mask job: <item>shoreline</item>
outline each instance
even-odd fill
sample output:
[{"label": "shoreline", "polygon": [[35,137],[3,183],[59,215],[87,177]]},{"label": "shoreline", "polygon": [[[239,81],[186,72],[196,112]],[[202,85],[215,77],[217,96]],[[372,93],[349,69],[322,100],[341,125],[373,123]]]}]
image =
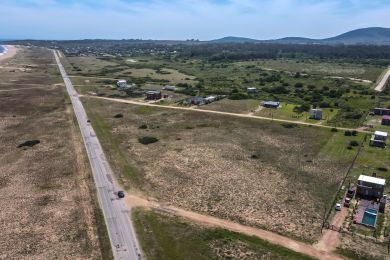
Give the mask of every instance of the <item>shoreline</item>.
[{"label": "shoreline", "polygon": [[1,53],[0,56],[0,61],[10,58],[11,58],[17,53],[18,49],[18,48],[12,45],[1,45],[5,48],[5,52]]}]

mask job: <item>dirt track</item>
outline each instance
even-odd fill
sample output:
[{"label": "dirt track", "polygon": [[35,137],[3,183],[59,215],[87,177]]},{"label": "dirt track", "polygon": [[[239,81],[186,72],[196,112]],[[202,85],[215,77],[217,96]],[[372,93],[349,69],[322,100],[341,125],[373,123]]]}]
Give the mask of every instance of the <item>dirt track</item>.
[{"label": "dirt track", "polygon": [[[232,116],[244,118],[250,118],[264,120],[279,122],[284,123],[288,123],[300,125],[312,126],[326,128],[331,129],[335,127],[323,125],[297,121],[271,118],[259,116],[255,116],[250,114],[240,114],[236,113],[226,112],[211,110],[207,110],[198,108],[190,107],[183,107],[163,105],[142,102],[129,100],[120,99],[103,97],[93,96],[85,96],[85,97],[100,99],[108,100],[110,101],[124,103],[142,106],[159,107],[169,109],[183,110],[190,111],[197,111],[199,112],[215,114]],[[370,132],[359,129],[345,128],[337,127],[337,129],[342,130],[355,130],[359,132],[366,133],[372,133]],[[83,96],[85,95],[81,95],[79,96]]]},{"label": "dirt track", "polygon": [[390,69],[389,67],[381,80],[375,88],[375,91],[382,92],[384,90],[386,83],[388,80],[390,76]]},{"label": "dirt track", "polygon": [[343,259],[338,256],[315,246],[303,243],[262,229],[246,226],[226,220],[223,220],[218,218],[200,214],[193,212],[170,206],[169,205],[152,200],[145,199],[134,195],[127,195],[125,199],[126,203],[129,208],[141,207],[149,209],[154,209],[182,217],[207,226],[224,228],[228,230],[245,234],[251,236],[255,236],[275,244],[285,247],[294,251],[302,253],[318,259]]}]

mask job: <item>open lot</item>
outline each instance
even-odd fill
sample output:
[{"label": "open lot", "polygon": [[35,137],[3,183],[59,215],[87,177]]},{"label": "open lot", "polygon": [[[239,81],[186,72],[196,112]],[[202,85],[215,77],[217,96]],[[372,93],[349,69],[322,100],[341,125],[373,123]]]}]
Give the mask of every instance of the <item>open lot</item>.
[{"label": "open lot", "polygon": [[153,211],[144,211],[139,209],[133,212],[137,233],[141,242],[145,249],[145,256],[149,259],[249,259],[312,259],[279,246],[276,246],[257,238],[235,233],[221,229],[207,228],[187,222],[180,218]]},{"label": "open lot", "polygon": [[[1,85],[0,90],[10,90],[0,93],[0,199],[0,221],[2,225],[0,244],[0,259],[111,259],[110,247],[99,207],[95,197],[93,182],[80,140],[71,109],[62,86],[53,86],[60,82],[57,69],[53,64],[55,59],[50,51],[37,48],[24,48],[13,59],[1,61],[1,67],[29,67],[29,71],[0,68]],[[35,145],[18,147],[22,142],[40,140]]]},{"label": "open lot", "polygon": [[[357,150],[347,150],[348,142],[341,133],[333,133],[328,129],[320,129],[312,127],[300,127],[289,124],[284,125],[256,120],[217,115],[206,115],[194,111],[184,112],[161,108],[137,106],[85,98],[83,100],[92,123],[114,169],[124,186],[134,192],[138,192],[136,186],[142,187],[140,192],[182,208],[204,213],[250,225],[262,227],[282,234],[300,238],[307,241],[315,241],[319,236],[325,207],[329,208],[337,189]],[[142,137],[156,137],[159,141],[148,145],[139,143]],[[113,118],[117,113],[122,113],[124,118]]]}]

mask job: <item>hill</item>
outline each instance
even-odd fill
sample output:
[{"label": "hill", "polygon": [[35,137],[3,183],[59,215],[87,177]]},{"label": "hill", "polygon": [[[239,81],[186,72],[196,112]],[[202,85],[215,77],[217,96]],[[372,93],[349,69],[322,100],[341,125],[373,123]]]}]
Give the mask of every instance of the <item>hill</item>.
[{"label": "hill", "polygon": [[209,42],[220,43],[246,43],[250,42],[255,43],[271,43],[294,44],[338,44],[355,45],[359,44],[378,45],[390,45],[390,28],[372,27],[368,28],[365,28],[353,30],[334,37],[322,39],[314,39],[299,37],[288,37],[279,39],[269,40],[259,40],[241,37],[235,37],[231,36],[211,41]]}]

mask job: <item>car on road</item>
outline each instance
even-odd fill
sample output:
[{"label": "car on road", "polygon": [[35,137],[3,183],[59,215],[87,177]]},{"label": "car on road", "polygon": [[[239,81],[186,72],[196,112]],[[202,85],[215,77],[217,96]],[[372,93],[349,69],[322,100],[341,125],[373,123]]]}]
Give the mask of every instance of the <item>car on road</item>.
[{"label": "car on road", "polygon": [[125,196],[125,195],[124,191],[118,191],[117,195],[118,195],[119,198],[124,198]]},{"label": "car on road", "polygon": [[347,192],[347,197],[349,198],[353,198],[355,194],[356,189],[354,187],[350,187]]},{"label": "car on road", "polygon": [[340,203],[336,203],[335,208],[336,211],[341,211],[341,204]]}]

